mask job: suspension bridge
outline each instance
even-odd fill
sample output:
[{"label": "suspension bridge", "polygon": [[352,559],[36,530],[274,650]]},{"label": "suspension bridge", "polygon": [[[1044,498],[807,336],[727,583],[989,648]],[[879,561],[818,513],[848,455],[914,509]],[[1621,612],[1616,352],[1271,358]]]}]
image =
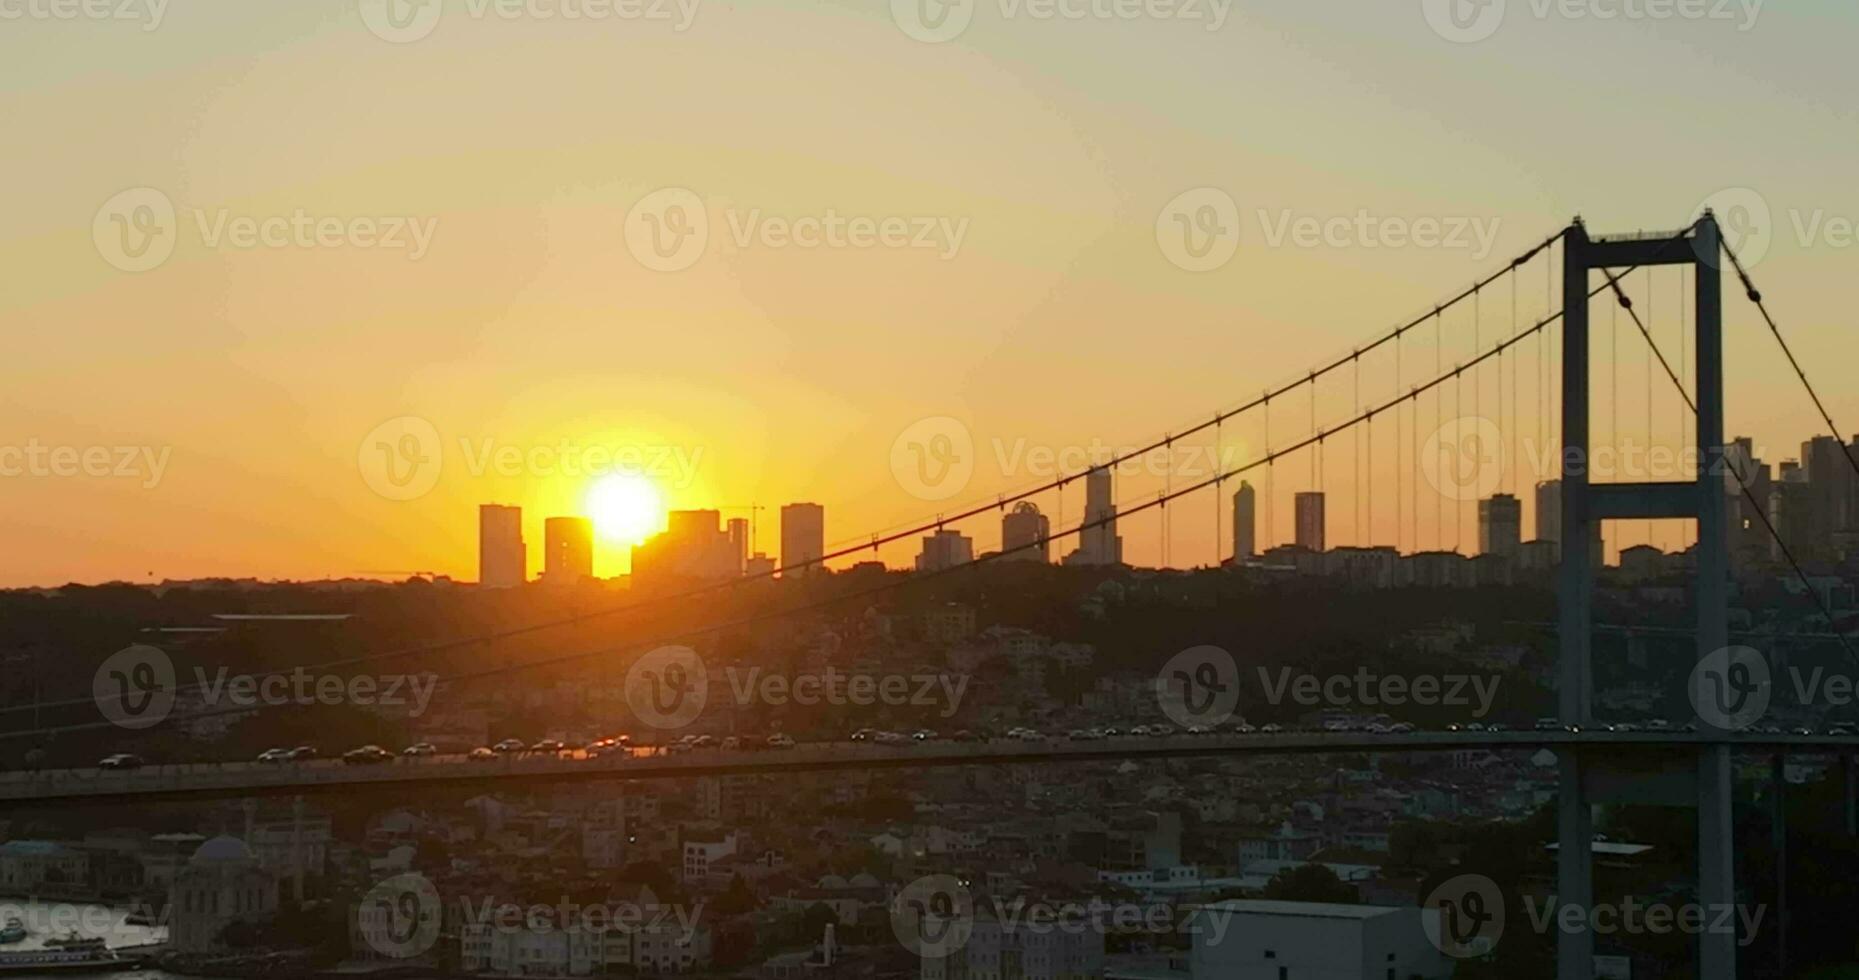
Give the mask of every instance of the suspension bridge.
[{"label": "suspension bridge", "polygon": [[[1553,750],[1559,767],[1557,891],[1564,905],[1593,905],[1593,807],[1618,802],[1695,808],[1698,816],[1697,882],[1700,904],[1727,907],[1737,902],[1731,807],[1732,753],[1837,755],[1845,764],[1848,826],[1853,827],[1852,738],[1833,734],[1774,734],[1737,730],[1705,711],[1694,731],[1614,732],[1596,729],[1592,636],[1597,531],[1603,521],[1690,521],[1696,654],[1699,664],[1728,645],[1728,494],[1751,492],[1724,437],[1723,276],[1729,268],[1757,308],[1836,440],[1840,434],[1750,278],[1708,212],[1680,231],[1592,237],[1579,219],[1456,295],[1298,378],[1098,465],[1109,467],[1146,455],[1256,419],[1262,452],[1239,465],[1117,505],[1113,512],[1057,526],[1031,549],[1154,510],[1166,532],[1169,505],[1202,491],[1213,495],[1217,542],[1221,487],[1250,473],[1272,474],[1300,452],[1311,458],[1310,488],[1322,489],[1324,453],[1349,434],[1355,495],[1351,528],[1360,546],[1391,526],[1396,551],[1459,548],[1465,500],[1455,500],[1449,529],[1446,494],[1435,494],[1430,522],[1421,499],[1420,405],[1429,398],[1441,429],[1449,393],[1458,418],[1467,388],[1477,417],[1489,376],[1496,375],[1499,430],[1513,440],[1530,424],[1559,451],[1557,682],[1559,731],[1206,735],[1079,742],[944,744],[908,747],[803,745],[787,751],[735,755],[638,753],[594,758],[528,758],[481,762],[448,757],[376,767],[224,765],[159,766],[125,772],[65,769],[0,777],[0,799],[10,804],[113,803],[226,796],[307,795],[378,785],[494,785],[765,773],[1309,753],[1461,751],[1467,748]],[[1695,473],[1656,482],[1596,482],[1587,461],[1594,457],[1593,301],[1605,295],[1617,331],[1624,312],[1647,347],[1649,433],[1655,359],[1683,406],[1676,428],[1700,461]],[[744,579],[707,585],[562,619],[300,666],[294,670],[351,670],[512,639],[674,600],[705,597],[753,579],[863,554],[1031,500],[1062,496],[1082,474],[1072,473]],[[447,686],[578,664],[598,664],[730,628],[767,624],[962,571],[1014,554],[1007,547],[975,559],[821,600],[586,650],[459,672],[440,678]],[[1679,368],[1661,350],[1651,325],[1651,269],[1680,269]],[[1557,970],[1561,980],[1589,980],[1594,972],[1594,935],[1585,927],[1559,932]],[[1698,976],[1728,980],[1737,974],[1736,935],[1705,932],[1698,938]],[[1835,622],[1796,556],[1759,506],[1756,513],[1818,616]],[[1538,262],[1545,272],[1542,315],[1520,320],[1520,277]],[[1529,424],[1520,410],[1516,358],[1528,340],[1537,358]],[[1469,314],[1469,353],[1447,364],[1446,321],[1460,309]],[[1378,446],[1394,457],[1393,516],[1377,513],[1391,501],[1374,490]],[[1317,389],[1350,380],[1350,409],[1321,418]],[[1483,302],[1494,295],[1510,299],[1509,321],[1486,344]],[[113,724],[108,720],[4,732],[0,738],[33,738]],[[1284,436],[1285,405],[1309,394],[1308,427]],[[35,705],[35,709],[132,699],[148,691]],[[1625,283],[1647,269],[1648,293],[1636,304]],[[177,721],[249,709],[216,707],[173,717]],[[1364,366],[1378,357],[1393,370],[1379,381]],[[1407,374],[1416,359],[1424,368],[1411,384]],[[1268,491],[1265,524],[1276,530]],[[1828,634],[1853,656],[1844,633]],[[1516,488],[1515,470],[1495,478]]]}]

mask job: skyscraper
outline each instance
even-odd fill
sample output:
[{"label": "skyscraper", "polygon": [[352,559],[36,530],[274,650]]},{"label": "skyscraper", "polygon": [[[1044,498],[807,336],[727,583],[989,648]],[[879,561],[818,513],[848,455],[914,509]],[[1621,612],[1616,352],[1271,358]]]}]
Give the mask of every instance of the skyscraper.
[{"label": "skyscraper", "polygon": [[580,517],[552,517],[545,520],[545,550],[543,580],[551,585],[573,584],[592,577],[593,557],[593,529],[591,520]]},{"label": "skyscraper", "polygon": [[1322,492],[1308,491],[1297,493],[1294,498],[1295,512],[1295,543],[1300,547],[1313,552],[1322,552],[1326,550],[1325,531],[1325,496]]},{"label": "skyscraper", "polygon": [[1561,542],[1561,484],[1559,480],[1550,480],[1537,483],[1535,489],[1535,540]]},{"label": "skyscraper", "polygon": [[781,509],[781,534],[782,546],[780,556],[784,577],[802,574],[811,574],[824,571],[819,561],[824,554],[824,512],[822,506],[814,503],[791,503]]},{"label": "skyscraper", "polygon": [[719,525],[720,513],[714,510],[679,510],[668,513],[666,530],[633,548],[631,554],[632,577],[635,584],[656,585],[663,583],[715,581],[737,577],[742,569],[734,544]]},{"label": "skyscraper", "polygon": [[1233,553],[1235,562],[1249,560],[1256,556],[1256,492],[1249,482],[1242,481],[1233,496]]},{"label": "skyscraper", "polygon": [[922,543],[921,551],[914,564],[918,571],[939,571],[972,561],[973,557],[972,540],[959,532],[948,529],[942,529],[921,539]]},{"label": "skyscraper", "polygon": [[1083,565],[1109,565],[1122,563],[1121,539],[1116,533],[1116,511],[1113,476],[1107,467],[1099,467],[1088,471],[1085,478],[1086,496],[1083,528],[1080,532],[1080,545],[1066,557],[1066,564]]},{"label": "skyscraper", "polygon": [[488,588],[506,588],[522,585],[526,579],[526,551],[522,533],[521,507],[485,503],[480,509],[479,585]]},{"label": "skyscraper", "polygon": [[1518,554],[1521,541],[1521,502],[1513,495],[1500,493],[1479,501],[1479,519],[1480,553],[1514,559]]},{"label": "skyscraper", "polygon": [[738,571],[745,571],[750,556],[751,542],[751,526],[749,520],[742,518],[730,518],[726,524],[726,533],[737,560]]},{"label": "skyscraper", "polygon": [[1027,561],[1045,563],[1050,561],[1049,532],[1049,520],[1032,501],[1020,501],[1002,519],[1002,561]]}]

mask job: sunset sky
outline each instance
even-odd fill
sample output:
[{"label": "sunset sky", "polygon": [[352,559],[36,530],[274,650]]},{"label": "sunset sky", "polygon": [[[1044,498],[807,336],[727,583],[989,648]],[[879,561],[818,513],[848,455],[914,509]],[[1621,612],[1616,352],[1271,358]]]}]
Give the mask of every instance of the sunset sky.
[{"label": "sunset sky", "polygon": [[[1515,0],[1491,38],[1460,44],[1434,31],[1417,0],[1339,4],[1256,0],[1198,18],[1039,18],[1015,0],[980,0],[961,35],[937,44],[910,37],[887,2],[687,2],[692,19],[565,19],[556,0],[513,16],[452,0],[429,37],[395,44],[371,31],[356,2],[171,0],[158,22],[0,18],[0,122],[11,143],[4,193],[0,447],[145,447],[136,475],[0,475],[0,587],[216,575],[303,578],[417,569],[475,579],[478,503],[521,504],[535,569],[545,516],[582,512],[587,477],[473,465],[489,449],[612,446],[663,463],[654,482],[669,507],[762,505],[761,549],[778,551],[778,506],[799,499],[825,504],[829,545],[955,510],[1042,475],[998,464],[1017,447],[1129,446],[1197,422],[1364,342],[1496,268],[1582,213],[1595,233],[1682,227],[1706,201],[1760,201],[1771,211],[1754,274],[1839,423],[1859,432],[1856,111],[1848,83],[1859,9],[1829,0],[1727,6],[1725,20],[1573,19]],[[1770,462],[1792,457],[1821,424],[1750,306],[1728,288],[1729,431],[1754,436]],[[1459,219],[1494,231],[1488,248],[1272,243],[1272,221],[1357,216]],[[1238,251],[1210,272],[1181,269],[1158,244],[1158,217],[1179,194],[1216,187],[1238,206]],[[921,500],[893,472],[893,443],[915,422],[956,418],[973,439],[975,475],[956,497]],[[629,210],[660,188],[687,188],[705,208],[709,243],[686,269],[653,269],[628,247]],[[378,426],[409,415],[430,422],[443,456],[431,490],[404,501],[371,488],[363,458]],[[175,206],[173,256],[144,272],[112,265],[105,202],[129,188],[155,188]],[[931,247],[795,247],[740,228],[829,215],[904,219]],[[1618,412],[1598,360],[1596,432],[1646,433],[1644,345],[1622,333]],[[340,220],[346,239],[240,247],[232,224],[299,213]],[[1171,510],[1170,563],[1212,562],[1215,503],[1204,494]],[[1345,436],[1324,459],[1332,544],[1353,543],[1351,445]],[[358,241],[355,219],[426,228],[425,252]],[[1679,272],[1652,276],[1654,323],[1676,349]],[[1277,539],[1289,535],[1289,493],[1309,487],[1308,461],[1275,468]],[[1121,527],[1132,563],[1163,558],[1153,512]],[[1518,364],[1524,413],[1506,437],[1537,435],[1534,344]],[[1309,427],[1309,396],[1273,412],[1274,443]],[[1653,441],[1676,444],[1676,402],[1658,379]],[[1483,305],[1486,339],[1510,330],[1510,292],[1503,284]],[[1264,434],[1255,420],[1222,433],[1232,461],[1259,450]],[[1545,279],[1540,261],[1523,278],[1520,319],[1543,315]],[[1319,401],[1326,422],[1349,413],[1354,395],[1346,372]],[[1406,352],[1405,385],[1430,373],[1430,333]],[[1386,360],[1363,369],[1363,400],[1394,389]],[[1470,319],[1448,320],[1448,362],[1470,350]],[[1410,478],[1385,452],[1375,463],[1378,492]],[[1419,545],[1455,537],[1432,529],[1432,496],[1421,497]],[[596,572],[624,572],[624,548],[604,540]],[[1153,498],[1161,478],[1121,482],[1124,500]],[[981,550],[999,542],[993,516],[967,529]],[[1395,536],[1393,505],[1377,504],[1378,538]],[[1596,305],[1596,350],[1606,355],[1608,310]],[[902,566],[916,548],[900,544],[882,556]]]}]

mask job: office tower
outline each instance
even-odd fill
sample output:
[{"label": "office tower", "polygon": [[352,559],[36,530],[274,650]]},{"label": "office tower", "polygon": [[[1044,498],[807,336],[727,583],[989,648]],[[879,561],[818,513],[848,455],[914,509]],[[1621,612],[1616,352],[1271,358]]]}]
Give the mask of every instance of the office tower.
[{"label": "office tower", "polygon": [[921,553],[916,557],[915,566],[918,571],[938,571],[973,561],[972,540],[957,531],[942,529],[922,539]]},{"label": "office tower", "polygon": [[669,582],[707,582],[737,577],[742,569],[734,544],[720,526],[720,513],[714,510],[681,510],[668,513],[666,530],[632,549],[632,573],[635,582],[650,585]]},{"label": "office tower", "polygon": [[1732,557],[1739,564],[1760,564],[1771,558],[1772,540],[1764,523],[1774,491],[1769,464],[1754,455],[1753,442],[1749,437],[1737,437],[1725,449],[1726,466],[1723,476],[1726,495],[1726,516],[1729,527],[1727,542]]},{"label": "office tower", "polygon": [[1808,486],[1808,522],[1811,527],[1810,537],[1803,550],[1814,559],[1829,560],[1834,556],[1834,541],[1836,533],[1852,527],[1854,523],[1849,507],[1854,481],[1853,467],[1845,455],[1846,447],[1833,436],[1817,436],[1802,444],[1801,459]]},{"label": "office tower", "polygon": [[1256,492],[1249,482],[1242,481],[1233,498],[1233,554],[1235,562],[1250,560],[1256,556]]},{"label": "office tower", "polygon": [[1049,521],[1031,501],[1020,501],[1002,520],[1002,560],[1046,563],[1050,560],[1049,543]]},{"label": "office tower", "polygon": [[1116,510],[1112,472],[1104,466],[1088,471],[1085,478],[1086,496],[1083,528],[1080,532],[1080,545],[1066,557],[1065,563],[1071,565],[1112,565],[1122,563],[1121,539],[1116,533]]},{"label": "office tower", "polygon": [[488,588],[506,588],[522,585],[526,579],[526,551],[523,537],[520,507],[485,503],[480,509],[479,585]]},{"label": "office tower", "polygon": [[1324,552],[1325,548],[1325,495],[1321,492],[1299,492],[1294,497],[1295,515],[1295,543],[1300,547],[1312,552]]},{"label": "office tower", "polygon": [[738,571],[746,569],[751,547],[751,531],[750,522],[743,518],[732,518],[727,521],[726,534],[736,557],[736,563]]},{"label": "office tower", "polygon": [[544,581],[553,584],[571,584],[593,577],[593,527],[590,519],[579,517],[552,517],[545,520],[545,540]]},{"label": "office tower", "polygon": [[1541,541],[1561,542],[1561,484],[1559,480],[1551,480],[1537,483],[1535,489],[1535,539]]},{"label": "office tower", "polygon": [[1480,553],[1513,559],[1517,556],[1521,542],[1521,502],[1513,495],[1500,493],[1479,502]]},{"label": "office tower", "polygon": [[784,577],[802,574],[811,574],[824,571],[819,561],[824,554],[824,514],[822,506],[814,503],[792,503],[784,506],[781,511],[781,536],[782,546],[780,556]]}]

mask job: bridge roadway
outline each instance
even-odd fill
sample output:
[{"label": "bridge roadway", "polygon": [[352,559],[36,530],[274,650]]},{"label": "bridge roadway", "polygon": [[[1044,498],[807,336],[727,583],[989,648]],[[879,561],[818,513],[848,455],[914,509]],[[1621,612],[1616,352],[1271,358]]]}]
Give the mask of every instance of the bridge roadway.
[{"label": "bridge roadway", "polygon": [[1130,737],[1093,740],[1049,739],[1031,742],[1001,739],[979,742],[936,741],[899,745],[841,742],[801,744],[793,748],[748,751],[705,748],[673,753],[662,746],[594,756],[575,751],[507,756],[474,762],[461,755],[398,757],[389,764],[353,765],[334,759],[278,764],[245,762],[150,765],[136,770],[66,769],[0,773],[0,804],[127,803],[258,796],[305,796],[359,790],[375,785],[406,789],[459,787],[488,790],[509,785],[730,775],[1013,764],[1046,764],[1202,757],[1369,752],[1386,753],[1553,748],[1572,745],[1617,749],[1625,756],[1721,741],[1751,753],[1838,754],[1859,753],[1859,738],[1848,736],[1756,734],[1718,735],[1681,732],[1620,732],[1506,731],[1391,734],[1307,732]]}]

